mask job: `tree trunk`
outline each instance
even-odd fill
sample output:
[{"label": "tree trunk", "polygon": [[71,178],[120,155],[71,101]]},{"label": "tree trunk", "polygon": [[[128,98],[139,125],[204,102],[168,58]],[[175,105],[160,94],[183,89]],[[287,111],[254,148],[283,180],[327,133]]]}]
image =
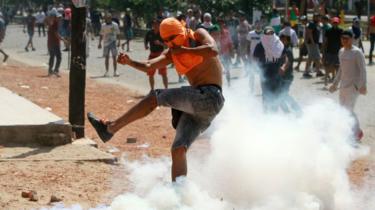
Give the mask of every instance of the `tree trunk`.
[{"label": "tree trunk", "polygon": [[73,127],[73,131],[76,138],[80,138],[84,137],[84,133],[85,93],[86,71],[86,42],[84,33],[86,25],[86,8],[76,8],[72,5],[72,20],[71,25],[72,29],[71,46],[71,62],[69,80],[70,78],[69,91],[69,121]]}]

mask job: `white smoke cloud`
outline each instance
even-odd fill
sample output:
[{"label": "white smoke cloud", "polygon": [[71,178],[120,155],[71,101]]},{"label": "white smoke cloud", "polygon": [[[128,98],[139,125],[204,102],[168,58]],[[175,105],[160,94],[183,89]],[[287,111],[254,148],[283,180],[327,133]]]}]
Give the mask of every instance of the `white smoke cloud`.
[{"label": "white smoke cloud", "polygon": [[[188,177],[179,179],[177,183],[170,183],[170,163],[169,158],[157,159],[145,159],[141,161],[126,163],[130,172],[130,179],[134,186],[132,191],[114,199],[109,209],[118,210],[231,210],[350,210],[356,209],[369,210],[375,209],[374,199],[364,199],[364,194],[369,196],[368,192],[358,191],[351,184],[347,174],[347,170],[352,161],[369,153],[369,149],[364,146],[356,146],[351,128],[354,122],[349,113],[330,99],[321,98],[315,103],[303,108],[303,114],[300,118],[292,115],[279,114],[265,115],[262,111],[260,98],[251,98],[247,91],[233,85],[231,90],[226,91],[226,102],[225,107],[214,123],[210,144],[211,148],[207,151],[195,152],[193,147],[188,155],[189,172]],[[247,87],[243,84],[236,84],[240,87]]]},{"label": "white smoke cloud", "polygon": [[375,192],[367,188],[357,189],[350,183],[347,172],[352,161],[369,154],[369,148],[365,146],[359,146],[355,144],[352,129],[354,122],[349,113],[332,100],[323,98],[316,98],[316,102],[304,107],[302,117],[297,117],[291,114],[264,114],[261,105],[261,98],[250,96],[246,87],[247,80],[232,85],[231,89],[225,91],[226,101],[224,108],[213,124],[208,132],[211,137],[208,151],[196,150],[193,146],[188,154],[188,166],[189,170],[187,178],[179,178],[175,184],[170,182],[170,158],[153,159],[147,158],[132,162],[125,160],[124,164],[129,172],[129,179],[132,184],[132,190],[115,198],[110,206],[96,209],[127,210],[375,210]]}]

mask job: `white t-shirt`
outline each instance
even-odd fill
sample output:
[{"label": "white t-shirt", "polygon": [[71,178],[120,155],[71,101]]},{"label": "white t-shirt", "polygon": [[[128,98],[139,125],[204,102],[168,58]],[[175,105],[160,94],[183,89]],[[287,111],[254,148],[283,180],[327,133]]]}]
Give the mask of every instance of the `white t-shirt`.
[{"label": "white t-shirt", "polygon": [[254,51],[256,46],[260,43],[262,34],[262,32],[258,33],[254,30],[252,31],[250,31],[247,36],[247,40],[250,41],[250,57],[253,58]]},{"label": "white t-shirt", "polygon": [[46,17],[44,12],[38,12],[35,17],[36,17],[36,23],[39,24],[37,23],[41,24],[44,23],[45,17]]},{"label": "white t-shirt", "polygon": [[116,43],[117,39],[117,37],[120,33],[119,27],[117,23],[113,22],[110,24],[106,24],[105,22],[102,26],[100,33],[103,37],[103,42],[104,47],[106,47],[110,45],[114,42]]},{"label": "white t-shirt", "polygon": [[298,45],[298,37],[295,31],[295,30],[290,27],[286,27],[280,31],[279,35],[285,35],[290,37],[291,39],[291,43],[293,47],[294,45],[294,47]]}]

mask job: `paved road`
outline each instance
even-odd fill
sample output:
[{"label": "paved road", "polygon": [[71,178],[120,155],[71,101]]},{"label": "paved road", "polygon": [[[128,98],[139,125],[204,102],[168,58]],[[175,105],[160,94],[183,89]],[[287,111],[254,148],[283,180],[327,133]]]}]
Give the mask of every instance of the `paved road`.
[{"label": "paved road", "polygon": [[[149,91],[148,79],[144,73],[132,69],[126,66],[120,66],[119,69],[121,76],[116,78],[102,78],[104,71],[104,60],[101,56],[103,51],[97,49],[97,40],[90,42],[90,56],[87,61],[87,70],[88,76],[103,82],[113,83],[123,85],[132,89],[145,93]],[[23,33],[21,26],[16,26],[12,25],[8,29],[6,38],[4,44],[4,48],[10,53],[12,58],[30,65],[43,66],[46,68],[48,58],[46,46],[46,38],[35,36],[35,46],[38,51],[30,52],[25,52],[24,47],[27,40],[27,35]],[[375,118],[372,117],[375,115],[375,86],[375,66],[368,66],[368,86],[369,94],[365,97],[360,97],[356,109],[366,132],[367,136],[366,140],[375,139]],[[301,104],[310,104],[322,97],[329,97],[337,100],[337,94],[329,94],[323,87],[323,81],[319,78],[315,78],[308,80],[303,79],[301,73],[295,73],[295,81],[292,87],[291,92]],[[144,50],[142,39],[138,39],[132,42],[132,51],[129,56],[138,59],[144,59],[148,56],[148,52]],[[178,77],[173,69],[169,69],[170,87],[176,87],[182,85],[181,83],[177,83]],[[67,61],[68,53],[64,51],[63,55],[62,70],[67,71],[68,62]],[[233,73],[234,77],[241,79],[244,74],[242,70],[234,68]],[[162,87],[161,79],[157,76],[156,83],[157,87]],[[369,43],[365,41],[365,49],[367,53],[369,48]],[[256,93],[259,95],[260,91],[259,85],[257,85]],[[247,90],[246,86],[243,90]]]},{"label": "paved road", "polygon": [[[113,83],[118,83],[142,92],[149,90],[148,79],[143,72],[138,72],[126,66],[119,66],[119,72],[122,76],[115,78],[112,77],[108,78],[101,78],[105,71],[104,64],[104,59],[102,56],[102,50],[97,49],[98,39],[91,41],[90,39],[90,56],[87,61],[87,70],[88,76],[96,79]],[[12,25],[8,27],[4,47],[11,55],[11,58],[21,61],[30,65],[47,67],[48,58],[47,51],[47,42],[46,37],[40,37],[36,34],[34,41],[36,51],[25,52],[24,48],[27,42],[27,35],[22,32],[22,26]],[[134,50],[128,54],[133,58],[141,60],[148,58],[148,52],[144,50],[142,39],[138,39],[134,41],[133,40],[131,48]],[[178,79],[177,75],[173,69],[170,69],[168,73],[170,79],[171,87],[178,85],[177,83]],[[62,70],[68,70],[68,52],[63,52],[62,65]],[[161,77],[156,76],[156,87],[162,87]],[[110,75],[113,75],[113,70],[110,66]]]}]

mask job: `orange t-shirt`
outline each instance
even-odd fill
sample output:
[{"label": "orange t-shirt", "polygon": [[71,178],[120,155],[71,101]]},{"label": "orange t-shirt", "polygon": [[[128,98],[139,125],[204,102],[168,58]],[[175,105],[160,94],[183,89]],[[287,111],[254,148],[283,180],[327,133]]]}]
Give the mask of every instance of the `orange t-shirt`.
[{"label": "orange t-shirt", "polygon": [[[196,66],[203,62],[203,57],[198,55],[196,55],[189,53],[181,53],[183,54],[173,55],[172,53],[172,59],[176,69],[179,75],[183,75],[187,73]],[[185,42],[183,46],[186,47],[190,47],[189,40],[189,38],[195,40],[195,39],[192,32],[192,36],[189,36],[189,37]]]}]

